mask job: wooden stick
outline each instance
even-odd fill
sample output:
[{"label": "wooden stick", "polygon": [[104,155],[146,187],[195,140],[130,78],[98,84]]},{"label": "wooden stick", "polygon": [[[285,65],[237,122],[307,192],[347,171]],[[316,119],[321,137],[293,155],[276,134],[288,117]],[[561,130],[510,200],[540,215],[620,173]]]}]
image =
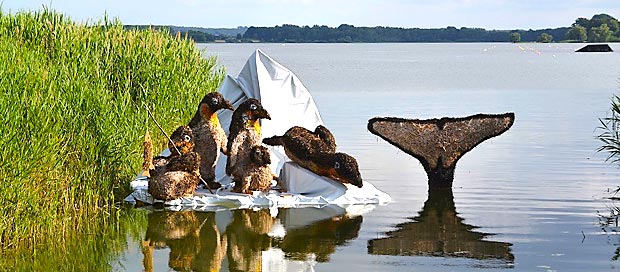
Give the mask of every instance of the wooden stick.
[{"label": "wooden stick", "polygon": [[[179,155],[181,153],[176,146],[172,140],[167,134],[157,121],[149,109],[147,105],[145,105],[145,107],[149,115],[154,122],[160,130],[166,137],[175,149]],[[207,188],[211,194],[214,194],[212,190],[206,181],[199,175],[200,176],[198,176],[201,181]]]}]

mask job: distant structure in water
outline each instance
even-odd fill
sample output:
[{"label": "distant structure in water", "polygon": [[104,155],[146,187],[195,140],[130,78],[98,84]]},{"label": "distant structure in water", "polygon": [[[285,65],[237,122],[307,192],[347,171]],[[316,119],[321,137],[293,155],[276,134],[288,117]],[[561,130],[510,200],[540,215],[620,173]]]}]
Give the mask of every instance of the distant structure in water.
[{"label": "distant structure in water", "polygon": [[591,45],[587,45],[575,51],[576,52],[613,52],[612,48],[607,44],[589,44]]}]

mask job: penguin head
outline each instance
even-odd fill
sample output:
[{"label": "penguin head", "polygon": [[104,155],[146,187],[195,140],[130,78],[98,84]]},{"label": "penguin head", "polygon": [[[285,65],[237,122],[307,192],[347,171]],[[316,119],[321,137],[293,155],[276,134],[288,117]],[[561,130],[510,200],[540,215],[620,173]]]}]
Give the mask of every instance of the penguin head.
[{"label": "penguin head", "polygon": [[269,113],[264,109],[259,100],[251,98],[238,105],[240,106],[234,111],[238,111],[242,113],[242,117],[245,122],[250,121],[255,121],[259,119],[266,119],[271,120]]},{"label": "penguin head", "polygon": [[199,105],[199,110],[203,118],[209,118],[217,111],[221,109],[226,109],[233,110],[233,107],[231,103],[223,97],[220,93],[216,92],[211,92],[204,96]]},{"label": "penguin head", "polygon": [[180,126],[171,134],[170,139],[173,141],[168,143],[168,147],[170,151],[173,156],[193,152],[195,144],[192,131],[188,126]]},{"label": "penguin head", "polygon": [[271,164],[271,162],[270,153],[268,148],[260,145],[258,145],[253,147],[251,152],[250,155],[251,161],[260,166],[266,166]]},{"label": "penguin head", "polygon": [[344,183],[349,183],[356,186],[360,188],[362,187],[362,180],[358,165],[356,160],[351,156],[344,153],[334,153],[330,161],[331,163],[329,173],[329,177]]}]

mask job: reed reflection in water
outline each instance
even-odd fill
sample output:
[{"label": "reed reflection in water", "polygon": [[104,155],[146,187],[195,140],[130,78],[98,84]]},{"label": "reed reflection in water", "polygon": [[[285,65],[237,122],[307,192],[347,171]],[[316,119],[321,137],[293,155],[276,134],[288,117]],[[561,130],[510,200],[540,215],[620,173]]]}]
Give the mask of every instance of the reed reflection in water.
[{"label": "reed reflection in water", "polygon": [[368,253],[379,255],[461,257],[483,260],[493,259],[502,261],[509,265],[514,263],[514,255],[510,252],[512,244],[508,243],[484,240],[492,234],[475,231],[478,227],[463,223],[463,218],[459,217],[455,207],[452,189],[445,190],[430,190],[426,201],[418,216],[411,218],[412,222],[399,223],[396,230],[385,233],[389,237],[370,240],[368,244]]},{"label": "reed reflection in water", "polygon": [[231,211],[213,212],[183,211],[152,211],[148,217],[148,227],[142,245],[144,271],[162,270],[155,266],[153,258],[155,250],[169,249],[168,267],[177,271],[281,271],[311,269],[316,262],[327,262],[338,246],[346,245],[348,241],[357,238],[363,220],[361,215],[353,216],[347,215],[345,209],[335,206],[318,208],[279,209],[275,219],[268,209],[258,210],[243,209]]}]

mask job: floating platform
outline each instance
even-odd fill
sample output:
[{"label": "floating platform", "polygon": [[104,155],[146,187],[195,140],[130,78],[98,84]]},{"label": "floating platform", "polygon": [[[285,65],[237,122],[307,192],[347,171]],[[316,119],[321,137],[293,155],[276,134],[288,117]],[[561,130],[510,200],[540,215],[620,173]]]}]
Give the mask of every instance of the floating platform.
[{"label": "floating platform", "polygon": [[370,183],[364,182],[363,188],[359,188],[349,184],[343,184],[315,174],[290,161],[284,163],[280,176],[289,191],[283,193],[275,190],[268,192],[255,192],[251,195],[231,192],[232,184],[228,184],[211,194],[205,189],[197,189],[193,196],[183,197],[178,199],[165,201],[153,198],[148,192],[148,178],[140,176],[130,183],[133,191],[124,201],[131,204],[146,204],[150,205],[161,204],[168,207],[172,210],[185,210],[212,211],[224,208],[236,209],[251,208],[288,208],[319,207],[329,205],[336,205],[342,207],[347,207],[353,205],[384,205],[392,201],[389,195],[379,190]]},{"label": "floating platform", "polygon": [[613,52],[612,48],[607,44],[589,44],[591,45],[587,45],[575,51],[576,52]]}]

